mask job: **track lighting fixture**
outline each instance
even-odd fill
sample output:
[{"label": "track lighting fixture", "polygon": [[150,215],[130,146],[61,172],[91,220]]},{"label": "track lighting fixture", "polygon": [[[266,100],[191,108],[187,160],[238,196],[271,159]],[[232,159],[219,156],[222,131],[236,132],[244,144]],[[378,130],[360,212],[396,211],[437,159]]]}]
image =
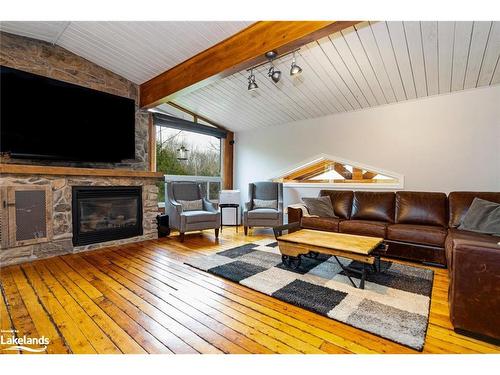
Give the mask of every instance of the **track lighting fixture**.
[{"label": "track lighting fixture", "polygon": [[253,70],[251,70],[250,73],[250,75],[248,79],[248,90],[251,91],[252,91],[258,88],[258,86],[256,82],[255,75],[253,74]]},{"label": "track lighting fixture", "polygon": [[301,73],[302,73],[302,68],[296,64],[295,53],[296,52],[293,52],[292,65],[291,63],[290,75],[293,76],[297,75]]},{"label": "track lighting fixture", "polygon": [[281,58],[290,54],[293,54],[292,62],[290,70],[290,76],[294,76],[302,73],[302,69],[296,62],[295,54],[300,48],[294,50],[279,56],[277,51],[274,50],[266,52],[264,56],[267,60],[267,61],[254,66],[246,70],[251,73],[248,78],[248,90],[250,91],[254,90],[258,88],[253,70],[266,64],[270,62],[270,66],[267,74],[272,80],[276,85],[281,79],[282,72],[274,66],[274,60]]}]

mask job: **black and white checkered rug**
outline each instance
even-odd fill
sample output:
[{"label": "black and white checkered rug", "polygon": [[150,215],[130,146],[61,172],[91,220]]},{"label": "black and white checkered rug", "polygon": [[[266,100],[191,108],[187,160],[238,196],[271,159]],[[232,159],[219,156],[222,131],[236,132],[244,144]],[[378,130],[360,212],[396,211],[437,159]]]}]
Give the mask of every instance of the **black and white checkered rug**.
[{"label": "black and white checkered rug", "polygon": [[[423,347],[429,318],[429,310],[434,271],[390,262],[382,262],[382,272],[367,274],[365,289],[359,289],[352,286],[344,272],[334,259],[320,254],[317,260],[303,257],[300,267],[295,271],[282,264],[280,252],[275,241],[270,239],[247,244],[214,254],[192,259],[187,264],[191,266],[225,278],[281,300],[377,335],[420,351]],[[354,268],[361,266],[349,259],[339,258],[343,265],[349,265]]]}]

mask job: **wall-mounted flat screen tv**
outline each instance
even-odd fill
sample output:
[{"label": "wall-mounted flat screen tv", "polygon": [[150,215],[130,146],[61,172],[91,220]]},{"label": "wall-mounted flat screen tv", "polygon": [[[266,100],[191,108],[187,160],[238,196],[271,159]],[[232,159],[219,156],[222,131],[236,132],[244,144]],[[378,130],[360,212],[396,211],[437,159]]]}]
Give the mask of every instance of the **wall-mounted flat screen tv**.
[{"label": "wall-mounted flat screen tv", "polygon": [[1,128],[0,152],[9,154],[14,158],[47,159],[62,161],[106,162],[117,162],[135,157],[135,100],[114,95],[7,67],[1,66],[0,86],[1,90],[0,96]]}]

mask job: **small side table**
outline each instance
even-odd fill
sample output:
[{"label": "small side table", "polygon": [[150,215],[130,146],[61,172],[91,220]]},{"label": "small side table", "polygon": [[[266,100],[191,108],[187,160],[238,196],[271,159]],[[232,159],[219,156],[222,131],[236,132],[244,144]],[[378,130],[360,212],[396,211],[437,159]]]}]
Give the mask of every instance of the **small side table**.
[{"label": "small side table", "polygon": [[222,233],[223,224],[222,217],[222,210],[225,208],[234,208],[235,210],[235,222],[236,232],[238,232],[238,218],[239,204],[219,204],[219,206],[221,214],[221,219],[220,228]]}]

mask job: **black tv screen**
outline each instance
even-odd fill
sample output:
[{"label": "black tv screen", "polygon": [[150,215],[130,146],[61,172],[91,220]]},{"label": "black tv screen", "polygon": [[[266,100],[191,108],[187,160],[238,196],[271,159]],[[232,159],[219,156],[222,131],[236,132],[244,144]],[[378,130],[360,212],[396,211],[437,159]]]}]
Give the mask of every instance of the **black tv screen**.
[{"label": "black tv screen", "polygon": [[113,162],[135,158],[135,104],[133,100],[14,69],[1,66],[0,86],[1,90],[0,96],[1,128],[0,152],[7,153],[16,158],[48,159],[70,161],[105,162]]}]

